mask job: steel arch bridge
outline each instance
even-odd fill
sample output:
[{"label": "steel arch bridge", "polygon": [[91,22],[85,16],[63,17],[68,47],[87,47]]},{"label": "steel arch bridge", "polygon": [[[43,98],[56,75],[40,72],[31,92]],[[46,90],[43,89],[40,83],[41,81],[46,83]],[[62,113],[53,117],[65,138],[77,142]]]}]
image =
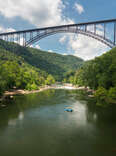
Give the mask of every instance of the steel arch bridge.
[{"label": "steel arch bridge", "polygon": [[[112,48],[116,46],[116,19],[109,19],[111,20],[106,20],[98,21],[83,23],[74,24],[64,25],[59,26],[49,27],[34,29],[18,31],[13,32],[9,32],[1,33],[0,35],[0,39],[10,42],[14,42],[24,46],[28,46],[33,44],[41,39],[54,34],[61,33],[75,33],[84,35],[95,39]],[[107,25],[108,25],[111,24],[110,31],[107,29]],[[108,34],[110,34],[110,37],[108,37]],[[109,33],[111,32],[112,32],[112,35]]]}]

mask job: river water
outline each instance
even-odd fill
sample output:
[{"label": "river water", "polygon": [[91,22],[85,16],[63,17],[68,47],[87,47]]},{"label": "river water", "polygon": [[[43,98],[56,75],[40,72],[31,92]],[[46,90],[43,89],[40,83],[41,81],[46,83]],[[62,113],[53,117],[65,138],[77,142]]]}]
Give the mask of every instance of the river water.
[{"label": "river water", "polygon": [[[102,108],[96,107],[94,102],[84,97],[82,91],[72,90],[56,89],[51,89],[39,93],[26,95],[15,96],[13,100],[9,101],[9,105],[7,107],[0,110],[0,156],[116,156],[116,108]],[[68,106],[72,107],[73,111],[72,113],[64,112],[64,108]]]}]

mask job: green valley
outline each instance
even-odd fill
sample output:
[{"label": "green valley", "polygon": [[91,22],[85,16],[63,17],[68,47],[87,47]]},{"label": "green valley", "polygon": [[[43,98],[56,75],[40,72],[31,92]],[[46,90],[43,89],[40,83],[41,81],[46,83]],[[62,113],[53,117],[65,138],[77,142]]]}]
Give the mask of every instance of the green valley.
[{"label": "green valley", "polygon": [[62,55],[55,53],[46,52],[38,49],[32,48],[26,48],[14,43],[11,43],[0,40],[0,95],[6,90],[13,89],[13,87],[18,88],[16,89],[37,90],[41,86],[54,84],[52,83],[59,82],[70,83],[77,86],[82,86],[89,87],[95,91],[94,96],[95,96],[97,105],[107,106],[110,103],[116,103],[116,51],[116,47],[101,56],[89,61],[84,62],[82,59],[71,55]]},{"label": "green valley", "polygon": [[12,89],[14,87],[22,89],[33,90],[38,89],[39,86],[55,83],[55,81],[62,81],[67,73],[75,72],[75,71],[81,67],[84,61],[80,58],[70,55],[66,56],[54,53],[47,52],[32,48],[26,48],[14,43],[11,43],[0,40],[0,92],[1,94],[6,90]]}]

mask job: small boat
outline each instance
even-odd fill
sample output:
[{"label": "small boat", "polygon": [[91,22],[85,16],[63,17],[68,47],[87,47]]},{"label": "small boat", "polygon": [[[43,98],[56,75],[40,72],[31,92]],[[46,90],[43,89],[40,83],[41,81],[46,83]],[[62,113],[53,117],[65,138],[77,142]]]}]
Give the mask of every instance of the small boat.
[{"label": "small boat", "polygon": [[66,112],[73,112],[73,109],[70,107],[68,107],[63,110]]}]

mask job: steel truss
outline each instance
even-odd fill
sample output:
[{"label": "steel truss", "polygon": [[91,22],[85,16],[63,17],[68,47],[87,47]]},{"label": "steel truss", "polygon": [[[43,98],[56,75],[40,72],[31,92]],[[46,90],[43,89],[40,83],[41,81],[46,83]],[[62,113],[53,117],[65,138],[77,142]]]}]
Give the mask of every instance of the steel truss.
[{"label": "steel truss", "polygon": [[[45,37],[59,33],[72,33],[81,34],[95,39],[112,48],[116,46],[116,19],[110,19],[112,20],[107,20],[97,21],[85,23],[74,24],[57,26],[53,27],[49,27],[34,29],[20,31],[3,33],[0,34],[0,39],[10,42],[14,42],[24,46],[29,46],[40,40]],[[110,32],[109,31],[107,28],[108,23],[109,24],[112,24],[112,27],[110,28]],[[108,35],[111,32],[112,32],[112,37],[111,34],[109,39]]]}]

